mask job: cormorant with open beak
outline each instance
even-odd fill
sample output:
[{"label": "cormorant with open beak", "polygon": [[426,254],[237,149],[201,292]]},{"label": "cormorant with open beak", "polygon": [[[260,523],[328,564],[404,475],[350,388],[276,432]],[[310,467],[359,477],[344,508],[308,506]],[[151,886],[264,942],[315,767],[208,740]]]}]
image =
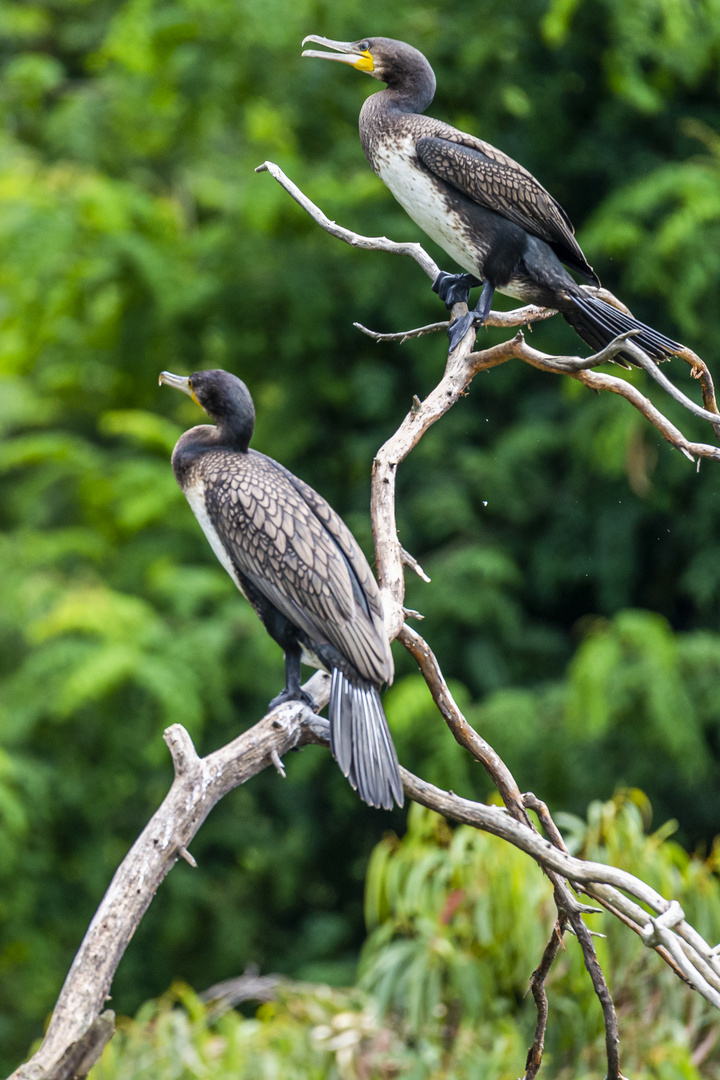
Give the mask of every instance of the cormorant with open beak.
[{"label": "cormorant with open beak", "polygon": [[345,43],[312,35],[303,39],[335,51],[305,50],[303,56],[341,61],[385,83],[387,88],[370,96],[361,108],[359,125],[362,147],[370,164],[413,220],[468,273],[458,274],[440,273],[432,287],[448,305],[468,299],[470,288],[483,284],[477,308],[452,324],[448,332],[452,351],[471,327],[486,321],[495,289],[524,302],[558,309],[583,340],[598,351],[621,333],[636,329],[634,341],[658,362],[675,354],[683,347],[594,295],[591,290],[577,285],[566,266],[597,287],[601,284],[574,237],[574,229],[565,211],[527,170],[489,143],[422,114],[433,101],[436,85],[435,74],[423,54],[406,43],[381,36]]},{"label": "cormorant with open beak", "polygon": [[184,377],[162,371],[158,381],[181,390],[205,410],[215,424],[196,426],[181,436],[172,453],[173,472],[217,558],[255,610],[271,637],[281,646],[285,653],[286,687],[270,706],[289,700],[310,700],[300,686],[300,659],[332,674],[329,714],[332,753],[354,789],[368,805],[389,809],[404,802],[397,758],[378,691],[393,679],[393,662],[385,629],[379,588],[362,551],[343,521],[319,494],[273,459],[249,448],[255,420],[254,403],[244,382],[224,370],[207,370]]}]

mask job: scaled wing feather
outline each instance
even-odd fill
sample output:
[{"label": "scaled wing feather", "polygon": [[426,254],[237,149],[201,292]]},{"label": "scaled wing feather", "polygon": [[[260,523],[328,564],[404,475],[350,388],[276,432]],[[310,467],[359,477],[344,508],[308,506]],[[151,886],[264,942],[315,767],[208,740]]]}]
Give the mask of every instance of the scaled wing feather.
[{"label": "scaled wing feather", "polygon": [[428,136],[417,140],[417,156],[431,172],[483,207],[492,210],[553,247],[561,260],[595,280],[594,274],[575,239],[573,227],[564,209],[527,170],[489,144],[449,129],[444,137]]},{"label": "scaled wing feather", "polygon": [[339,517],[320,496],[271,459],[250,450],[242,470],[235,468],[235,454],[220,449],[209,452],[204,465],[205,472],[212,470],[205,496],[221,539],[238,571],[267,599],[312,639],[331,644],[352,662],[364,678],[377,683],[392,680],[392,659],[383,626],[378,588],[361,550]]}]

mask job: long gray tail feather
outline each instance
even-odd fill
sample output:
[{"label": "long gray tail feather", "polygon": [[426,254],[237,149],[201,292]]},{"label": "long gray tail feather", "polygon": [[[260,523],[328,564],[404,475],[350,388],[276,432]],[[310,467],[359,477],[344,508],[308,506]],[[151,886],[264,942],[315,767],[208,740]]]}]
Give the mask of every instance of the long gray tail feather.
[{"label": "long gray tail feather", "polygon": [[403,805],[404,796],[397,757],[377,688],[367,683],[353,683],[337,668],[333,669],[329,709],[331,750],[343,773],[360,796],[369,806],[391,810],[394,800],[399,807]]},{"label": "long gray tail feather", "polygon": [[[642,331],[632,339],[635,343],[657,361],[664,361],[677,354],[683,346],[596,297],[590,295],[572,296],[574,308],[563,312],[564,317],[582,339],[598,352],[620,334],[634,329]],[[622,357],[633,363],[632,357],[623,352]]]}]

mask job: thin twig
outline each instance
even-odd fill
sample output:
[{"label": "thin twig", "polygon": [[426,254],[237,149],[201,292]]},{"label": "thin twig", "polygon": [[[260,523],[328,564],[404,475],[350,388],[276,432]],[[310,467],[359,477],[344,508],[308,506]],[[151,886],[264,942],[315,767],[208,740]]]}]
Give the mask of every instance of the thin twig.
[{"label": "thin twig", "polygon": [[338,225],[324,214],[286,175],[277,165],[267,160],[255,168],[255,172],[269,172],[274,178],[291,196],[323,229],[333,236],[356,248],[379,251],[408,256],[415,260],[433,282],[439,273],[439,267],[418,243],[398,243],[383,237],[366,237]]},{"label": "thin twig", "polygon": [[[591,935],[582,919],[582,913],[595,913],[599,910],[574,903],[569,910],[565,905],[567,897],[564,891],[555,901],[564,908],[565,919],[559,918],[556,930],[561,935],[568,918],[581,946],[585,963],[603,1011],[606,1033],[606,1049],[608,1061],[608,1078],[620,1078],[619,1063],[619,1042],[617,1020],[613,1002],[592,944]],[[531,793],[525,793],[522,798],[526,808],[534,810],[553,845],[565,853],[569,853],[560,832],[551,816],[545,803]],[[542,1057],[542,1042],[538,1043],[542,1017],[542,999],[544,995],[544,979],[547,973],[541,964],[539,971],[541,976],[540,987],[536,993],[535,983],[531,983],[535,999],[538,1004],[538,1030],[528,1062],[533,1063]],[[526,1072],[526,1080],[536,1075],[536,1070]],[[552,938],[545,952],[551,949]]]},{"label": "thin twig", "polygon": [[374,331],[357,322],[353,322],[353,327],[359,330],[364,334],[377,342],[398,342],[402,344],[406,341],[442,331],[447,329],[450,324],[449,320],[445,320],[406,331],[389,333],[385,333]]},{"label": "thin twig", "polygon": [[[508,312],[490,311],[483,326],[490,327],[511,328],[528,325],[533,323],[551,318],[558,313],[555,309],[545,308],[535,305],[529,305]],[[396,341],[401,344],[408,340],[439,332],[448,328],[450,324],[449,319],[406,331],[390,333],[377,332],[366,327],[358,322],[354,322],[353,326],[377,342],[391,342]]]},{"label": "thin twig", "polygon": [[448,687],[436,658],[426,641],[412,628],[406,625],[397,637],[415,659],[428,686],[434,701],[457,742],[468,750],[483,766],[500,792],[505,804],[516,819],[527,824],[528,820],[518,786],[510,771],[497,753],[470,725],[457,705]]},{"label": "thin twig", "polygon": [[603,1012],[608,1070],[606,1080],[624,1080],[620,1070],[619,1053],[619,1037],[616,1011],[601,967],[597,958],[590,934],[580,914],[575,911],[569,911],[568,918],[582,948],[584,961]]},{"label": "thin twig", "polygon": [[539,799],[531,792],[526,792],[522,797],[524,806],[528,809],[532,810],[537,814],[542,826],[551,842],[562,851],[569,854],[568,849],[557,826],[551,816],[547,806],[543,801]]},{"label": "thin twig", "polygon": [[546,946],[540,963],[531,976],[528,990],[532,993],[538,1015],[533,1043],[527,1054],[524,1080],[534,1080],[541,1066],[549,1009],[545,982],[552,966],[563,945],[563,935],[567,918],[567,914],[563,913],[558,916],[549,940]]},{"label": "thin twig", "polygon": [[426,583],[430,583],[431,579],[425,572],[417,560],[408,552],[403,548],[401,548],[401,554],[404,565],[408,566],[418,576]]},{"label": "thin twig", "polygon": [[178,855],[193,868],[197,870],[197,862],[191,853],[183,846],[178,847]]}]

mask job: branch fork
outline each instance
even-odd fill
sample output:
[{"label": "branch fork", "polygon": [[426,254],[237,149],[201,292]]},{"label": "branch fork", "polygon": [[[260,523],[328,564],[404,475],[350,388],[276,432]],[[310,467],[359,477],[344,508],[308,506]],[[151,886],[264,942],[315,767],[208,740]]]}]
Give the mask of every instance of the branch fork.
[{"label": "branch fork", "polygon": [[[711,423],[714,433],[720,436],[720,425],[712,380],[704,362],[687,348],[682,355],[702,385],[704,408],[687,399],[633,340],[635,332],[624,333],[591,357],[551,356],[529,347],[521,330],[508,342],[474,353],[475,332],[472,327],[447,359],[442,379],[424,401],[414,398],[410,410],[394,435],[381,448],[373,461],[371,509],[378,575],[391,639],[397,637],[416,660],[438,708],[456,739],[483,764],[502,796],[507,812],[491,828],[485,810],[499,817],[496,808],[483,808],[483,816],[453,795],[434,790],[403,771],[406,793],[415,799],[458,820],[465,820],[499,834],[533,854],[552,882],[559,916],[542,960],[530,980],[538,1011],[537,1035],[528,1055],[525,1080],[532,1080],[540,1067],[547,1014],[544,980],[560,948],[565,928],[576,934],[605,1020],[608,1079],[621,1080],[617,1017],[583,916],[599,910],[574,899],[568,882],[583,890],[636,931],[674,970],[719,1009],[717,954],[685,921],[679,903],[665,900],[629,874],[572,859],[545,805],[532,794],[522,796],[512,774],[492,748],[471,727],[455,703],[428,643],[404,622],[404,566],[422,574],[416,560],[404,550],[396,533],[395,482],[398,467],[429,429],[462,396],[477,373],[516,358],[548,373],[568,375],[595,390],[604,390],[624,396],[674,446],[692,462],[706,456],[720,460],[718,447],[689,441],[649,399],[624,379],[595,370],[625,352],[670,396],[695,415]],[[434,282],[439,268],[416,246],[394,245],[385,238],[361,237],[335,225],[272,163],[262,165],[326,232],[355,246],[411,256]],[[486,324],[520,327],[555,314],[550,310],[528,307],[505,313],[491,312]],[[396,334],[382,334],[354,324],[376,341],[402,341],[446,328],[444,322]],[[658,913],[649,923],[642,909],[626,897],[621,889],[652,907]],[[526,810],[534,809],[549,839],[539,837]],[[605,301],[623,307],[607,290],[593,289]],[[453,305],[451,321],[466,313],[466,304]],[[510,840],[510,831],[523,830]]]},{"label": "branch fork", "polygon": [[[405,620],[420,615],[405,608],[404,567],[430,581],[417,560],[404,549],[397,535],[394,494],[397,469],[427,431],[465,393],[475,374],[515,359],[552,374],[565,374],[591,388],[623,395],[674,446],[693,462],[704,457],[720,460],[718,447],[689,441],[641,392],[621,378],[595,369],[625,351],[676,401],[720,431],[712,379],[703,361],[688,349],[683,355],[702,385],[703,408],[680,392],[626,333],[590,358],[550,356],[528,347],[521,329],[510,341],[475,352],[473,329],[447,359],[440,382],[422,402],[416,396],[403,422],[378,452],[373,462],[371,508],[377,567],[389,640],[397,638],[415,659],[439,711],[456,740],[482,764],[502,796],[504,807],[475,803],[439,789],[401,768],[406,796],[448,817],[499,836],[534,858],[552,883],[558,918],[529,986],[538,1010],[535,1037],[527,1057],[524,1080],[533,1080],[541,1066],[549,1010],[545,982],[569,929],[576,935],[604,1017],[608,1080],[624,1080],[619,1063],[617,1017],[584,917],[605,910],[627,925],[686,982],[720,1010],[720,946],[711,947],[687,922],[678,901],[665,899],[638,878],[615,867],[572,857],[544,803],[531,793],[522,794],[513,775],[493,748],[471,727],[454,700],[430,646]],[[80,947],[61,992],[42,1044],[30,1061],[14,1072],[9,1080],[82,1080],[115,1030],[113,1013],[102,1012],[116,968],[156,889],[179,858],[196,867],[189,845],[211,809],[226,793],[271,765],[284,778],[283,755],[297,746],[329,743],[329,724],[301,702],[284,702],[229,744],[201,759],[184,727],[173,723],[164,734],[176,776],[166,797],[117,870]],[[255,171],[267,171],[316,222],[331,235],[358,248],[409,256],[433,281],[440,270],[419,244],[398,244],[384,237],[367,238],[335,224],[275,164],[267,161]],[[491,312],[486,324],[518,329],[556,313],[532,306],[505,313]],[[320,710],[329,699],[329,676],[319,671],[303,686]],[[354,324],[377,341],[404,340],[445,329],[447,321],[396,334],[380,334]],[[601,908],[580,902],[572,892],[583,892]],[[546,836],[541,835],[528,814],[535,812]],[[466,304],[454,305],[453,319],[466,312]],[[597,294],[616,303],[603,289]]]}]

